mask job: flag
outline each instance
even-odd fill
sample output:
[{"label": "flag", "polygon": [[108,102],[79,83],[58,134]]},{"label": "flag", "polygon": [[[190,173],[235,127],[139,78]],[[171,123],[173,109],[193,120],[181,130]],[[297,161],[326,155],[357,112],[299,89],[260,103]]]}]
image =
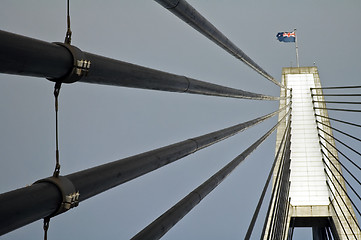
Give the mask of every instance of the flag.
[{"label": "flag", "polygon": [[295,42],[296,35],[294,31],[292,32],[280,32],[276,35],[277,39],[281,42]]}]

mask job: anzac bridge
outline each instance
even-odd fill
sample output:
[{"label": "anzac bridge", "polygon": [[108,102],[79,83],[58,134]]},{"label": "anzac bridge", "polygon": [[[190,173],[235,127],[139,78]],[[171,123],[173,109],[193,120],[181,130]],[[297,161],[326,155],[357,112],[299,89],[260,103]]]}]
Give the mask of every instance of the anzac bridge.
[{"label": "anzac bridge", "polygon": [[[159,239],[164,235],[193,209],[231,173],[275,131],[277,135],[274,159],[253,215],[249,222],[248,231],[244,233],[244,239],[251,239],[261,206],[267,205],[267,216],[263,221],[262,239],[292,239],[294,230],[300,227],[312,227],[313,239],[361,239],[360,225],[357,220],[360,216],[360,195],[349,180],[343,176],[345,171],[356,184],[361,184],[355,173],[361,171],[359,160],[349,157],[349,152],[361,156],[359,151],[340,139],[334,137],[334,131],[352,140],[360,143],[361,139],[342,129],[334,127],[334,123],[357,128],[361,127],[359,123],[333,117],[331,113],[337,111],[347,114],[355,114],[361,111],[351,107],[361,104],[351,99],[361,95],[350,91],[360,89],[361,86],[321,86],[317,67],[293,67],[283,68],[281,81],[276,80],[233,43],[196,10],[184,0],[155,0],[161,5],[230,54],[251,68],[257,73],[280,88],[280,96],[272,96],[210,83],[206,81],[161,71],[85,52],[71,44],[71,31],[68,2],[68,29],[64,43],[50,43],[0,30],[0,73],[46,78],[55,84],[54,92],[56,116],[56,166],[52,176],[38,180],[29,186],[0,194],[0,236],[8,233],[40,219],[44,219],[44,239],[48,238],[47,231],[51,219],[81,205],[82,201],[169,164],[235,135],[271,118],[278,118],[278,122],[244,151],[138,233],[131,239]],[[66,175],[61,175],[58,147],[58,99],[62,84],[69,84],[78,82],[162,91],[264,101],[279,101],[279,109],[245,122],[136,155]],[[272,181],[271,199],[268,203],[264,201],[267,190]],[[356,197],[350,198],[349,191]]]}]

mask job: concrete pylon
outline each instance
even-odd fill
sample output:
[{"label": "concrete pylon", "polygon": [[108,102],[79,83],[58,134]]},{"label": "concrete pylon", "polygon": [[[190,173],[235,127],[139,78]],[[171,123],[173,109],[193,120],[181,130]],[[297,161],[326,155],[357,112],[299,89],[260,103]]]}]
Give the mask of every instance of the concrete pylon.
[{"label": "concrete pylon", "polygon": [[[287,201],[277,201],[277,193],[271,200],[271,207],[267,219],[266,227],[264,232],[263,239],[292,239],[293,229],[297,227],[312,227],[313,240],[333,239],[348,240],[355,239],[361,239],[361,234],[357,220],[349,198],[343,189],[346,189],[341,167],[338,161],[337,151],[329,145],[335,145],[332,130],[325,125],[331,125],[328,119],[314,116],[316,114],[328,117],[327,109],[314,109],[314,107],[324,108],[324,103],[314,102],[312,100],[325,101],[321,89],[310,89],[314,88],[321,88],[317,67],[296,67],[294,68],[283,68],[282,75],[282,83],[289,89],[281,89],[281,97],[293,95],[290,99],[280,100],[280,108],[284,107],[291,99],[292,105],[290,148],[290,153],[287,165],[279,158],[277,164],[289,166],[287,178],[289,188],[279,188],[282,177],[277,182],[278,169],[283,169],[276,166],[274,171],[273,190],[280,189],[280,196],[286,196]],[[280,144],[287,123],[286,119],[279,127],[277,132],[276,153]],[[323,131],[318,130],[316,120],[326,124],[318,125]],[[279,119],[284,113],[280,112]],[[282,207],[286,209],[282,214]],[[312,91],[316,96],[312,96]]]}]

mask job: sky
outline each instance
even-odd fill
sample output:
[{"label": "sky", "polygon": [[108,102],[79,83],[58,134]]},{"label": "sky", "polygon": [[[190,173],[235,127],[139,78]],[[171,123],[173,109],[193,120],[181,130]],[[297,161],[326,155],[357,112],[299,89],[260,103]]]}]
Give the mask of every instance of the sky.
[{"label": "sky", "polygon": [[[61,174],[64,175],[164,146],[256,118],[279,108],[277,101],[263,101],[234,99],[96,85],[80,83],[62,86],[59,99],[59,125]],[[318,66],[322,86],[360,85],[361,65],[361,49],[358,44],[361,37],[361,2],[356,0],[285,1],[188,0],[187,1],[259,65],[279,81],[283,67],[296,66],[295,44],[278,42],[275,37],[278,32],[297,30],[300,66]],[[248,91],[279,96],[279,87],[272,83],[207,39],[154,1],[147,0],[127,1],[123,0],[87,1],[71,0],[71,11],[72,44],[84,51],[192,78]],[[80,203],[78,207],[51,219],[48,239],[129,239],[238,155],[276,123],[276,117],[239,134],[157,170]],[[53,90],[54,84],[46,79],[0,74],[0,165],[0,193],[23,187],[52,174],[55,163],[55,120]],[[275,144],[275,132],[220,185],[163,237],[163,239],[240,239],[244,237],[273,160]],[[2,0],[0,11],[0,29],[50,42],[63,41],[66,29],[66,1],[24,0]],[[39,239],[43,238],[42,219],[1,237],[4,239]],[[259,239],[270,194],[268,190],[252,239]],[[294,240],[310,238],[309,230],[297,230]],[[329,114],[355,122],[360,118],[340,113]]]}]

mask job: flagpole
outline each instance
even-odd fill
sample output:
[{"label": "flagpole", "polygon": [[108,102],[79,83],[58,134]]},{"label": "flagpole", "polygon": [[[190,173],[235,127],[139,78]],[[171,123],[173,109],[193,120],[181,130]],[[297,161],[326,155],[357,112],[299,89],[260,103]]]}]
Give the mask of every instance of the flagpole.
[{"label": "flagpole", "polygon": [[298,49],[297,38],[296,29],[294,29],[295,36],[295,40],[296,54],[297,67],[299,68],[299,60]]}]

